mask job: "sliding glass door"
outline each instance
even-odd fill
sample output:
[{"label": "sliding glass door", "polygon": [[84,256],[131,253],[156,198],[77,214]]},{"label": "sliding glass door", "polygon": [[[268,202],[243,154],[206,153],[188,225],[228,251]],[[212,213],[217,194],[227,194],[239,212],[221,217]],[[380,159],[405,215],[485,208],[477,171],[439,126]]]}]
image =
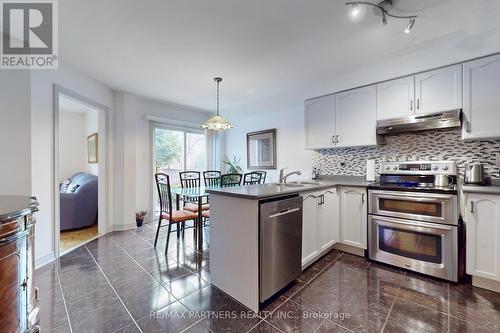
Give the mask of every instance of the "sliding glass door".
[{"label": "sliding glass door", "polygon": [[[172,188],[180,187],[179,172],[188,170],[203,171],[207,169],[207,136],[203,130],[170,128],[158,125],[153,128],[153,160],[154,172],[161,172],[169,175]],[[153,188],[154,195],[155,209],[157,214],[159,205],[156,184]]]}]

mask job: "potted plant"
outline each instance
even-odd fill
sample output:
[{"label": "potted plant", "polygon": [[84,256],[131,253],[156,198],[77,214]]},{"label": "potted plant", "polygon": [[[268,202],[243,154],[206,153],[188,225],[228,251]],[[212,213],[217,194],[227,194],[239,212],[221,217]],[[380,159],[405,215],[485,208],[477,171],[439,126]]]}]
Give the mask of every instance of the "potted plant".
[{"label": "potted plant", "polygon": [[143,224],[146,213],[147,215],[147,210],[142,210],[144,211],[139,211],[135,213],[135,216],[137,227],[141,227]]},{"label": "potted plant", "polygon": [[233,173],[242,174],[243,172],[242,168],[239,165],[241,158],[237,159],[236,156],[233,156],[233,160],[230,160],[228,156],[226,155],[224,158],[223,162],[227,167],[227,172],[229,173]]}]

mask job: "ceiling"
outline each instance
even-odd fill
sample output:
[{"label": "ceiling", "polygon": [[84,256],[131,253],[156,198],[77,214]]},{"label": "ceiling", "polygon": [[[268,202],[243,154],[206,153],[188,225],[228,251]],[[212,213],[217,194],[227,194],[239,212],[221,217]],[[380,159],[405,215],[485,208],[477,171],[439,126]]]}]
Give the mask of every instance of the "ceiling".
[{"label": "ceiling", "polygon": [[103,1],[99,0],[67,0],[59,2],[60,55],[62,60],[115,89],[132,92],[148,97],[212,111],[215,105],[215,84],[211,78],[221,75],[225,80],[221,83],[222,109],[281,94],[320,80],[326,76],[349,72],[362,65],[373,65],[380,61],[414,50],[448,42],[459,43],[474,35],[492,32],[499,33],[500,0],[423,0],[419,1],[403,0],[395,1],[391,13],[419,15],[411,34],[407,35],[402,32],[408,21],[390,19],[386,26],[380,25],[380,17],[374,16],[370,9],[362,21],[353,23],[342,0],[150,0],[146,1],[128,0]]}]

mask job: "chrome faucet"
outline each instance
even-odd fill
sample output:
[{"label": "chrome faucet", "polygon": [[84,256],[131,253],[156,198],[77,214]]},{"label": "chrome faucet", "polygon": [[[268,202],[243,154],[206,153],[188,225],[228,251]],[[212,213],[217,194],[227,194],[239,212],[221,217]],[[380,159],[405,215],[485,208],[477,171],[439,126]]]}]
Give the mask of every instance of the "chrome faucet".
[{"label": "chrome faucet", "polygon": [[284,174],[284,170],[288,168],[285,168],[287,167],[280,169],[279,183],[282,184],[286,183],[288,177],[295,174],[300,175],[301,175],[301,171],[297,171],[291,172],[285,175]]}]

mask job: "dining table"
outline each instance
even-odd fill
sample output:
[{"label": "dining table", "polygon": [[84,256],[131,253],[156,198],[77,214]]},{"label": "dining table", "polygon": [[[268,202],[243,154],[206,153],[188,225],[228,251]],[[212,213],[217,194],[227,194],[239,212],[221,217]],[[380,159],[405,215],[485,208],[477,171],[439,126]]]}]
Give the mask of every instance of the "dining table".
[{"label": "dining table", "polygon": [[180,204],[180,200],[192,202],[197,202],[198,208],[198,217],[194,227],[194,231],[195,249],[202,252],[203,246],[203,220],[202,211],[203,201],[206,197],[208,202],[209,193],[206,190],[211,189],[221,188],[218,186],[207,186],[205,187],[200,187],[178,188],[172,188],[171,191],[175,195],[176,209],[177,210],[181,209]]}]

